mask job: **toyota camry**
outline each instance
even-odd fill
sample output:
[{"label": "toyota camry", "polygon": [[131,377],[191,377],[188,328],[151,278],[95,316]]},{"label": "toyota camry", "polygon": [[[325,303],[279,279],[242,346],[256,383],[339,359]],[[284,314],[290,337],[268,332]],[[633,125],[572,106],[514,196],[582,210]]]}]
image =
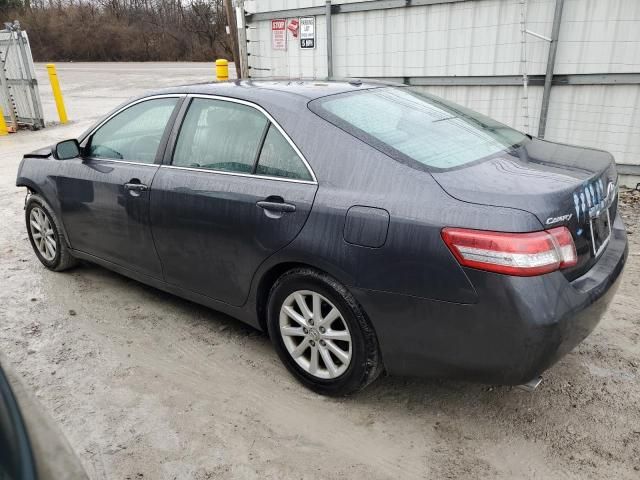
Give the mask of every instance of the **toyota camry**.
[{"label": "toyota camry", "polygon": [[171,88],[147,94],[118,107],[79,137],[24,155],[16,185],[26,187],[26,228],[35,254],[45,267],[55,271],[67,270],[80,260],[93,262],[139,281],[231,315],[268,333],[283,364],[302,384],[322,394],[343,395],[362,389],[381,373],[441,377],[512,385],[535,384],[541,373],[581,342],[595,327],[614,294],[627,254],[626,232],[617,210],[617,175],[613,157],[608,152],[539,140],[446,100],[399,85],[353,81],[242,81]]}]

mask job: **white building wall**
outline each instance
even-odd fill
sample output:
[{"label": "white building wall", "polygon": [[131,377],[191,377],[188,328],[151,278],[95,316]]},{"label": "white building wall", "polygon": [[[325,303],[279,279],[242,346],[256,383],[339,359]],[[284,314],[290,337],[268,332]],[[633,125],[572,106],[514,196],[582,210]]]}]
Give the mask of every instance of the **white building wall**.
[{"label": "white building wall", "polygon": [[[333,76],[364,78],[451,76],[495,76],[522,74],[521,35],[522,0],[470,0],[461,2],[337,14],[333,15]],[[554,74],[575,74],[640,73],[640,0],[565,0]],[[629,85],[553,86],[547,124],[546,139],[610,150],[621,164],[640,165],[640,84]],[[317,49],[300,51],[298,42],[289,35],[287,52],[271,50],[270,20],[252,22],[248,31],[251,77],[323,78],[327,75],[325,15],[317,15]],[[418,87],[482,112],[510,125],[533,134],[537,133],[543,87],[528,87],[528,120],[524,115],[522,86],[430,86]],[[527,29],[551,37],[555,0],[528,0]],[[526,54],[526,70],[529,75],[545,75],[549,44],[544,40],[528,35]],[[246,3],[247,12],[266,12],[288,9],[325,6],[324,0],[259,0]],[[354,3],[358,0],[333,0],[334,4]]]}]

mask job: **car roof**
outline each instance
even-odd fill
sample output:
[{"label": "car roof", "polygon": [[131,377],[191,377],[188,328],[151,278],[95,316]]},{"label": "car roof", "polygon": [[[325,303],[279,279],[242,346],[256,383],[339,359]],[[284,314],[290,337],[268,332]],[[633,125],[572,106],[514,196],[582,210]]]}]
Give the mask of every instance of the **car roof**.
[{"label": "car roof", "polygon": [[166,88],[145,94],[145,96],[174,93],[178,93],[227,96],[242,99],[259,93],[262,98],[268,99],[270,92],[274,92],[275,97],[282,98],[282,94],[291,96],[300,100],[300,96],[307,101],[326,96],[342,93],[388,86],[404,86],[397,83],[367,80],[366,82],[356,79],[332,80],[269,79],[261,79],[259,80],[238,80],[226,82],[197,84]]},{"label": "car roof", "polygon": [[127,100],[108,113],[98,122],[90,127],[78,137],[81,142],[99,123],[124,107],[143,99],[159,95],[185,94],[202,95],[214,95],[248,101],[259,105],[271,112],[279,108],[284,108],[290,111],[307,104],[312,100],[323,97],[347,92],[391,86],[407,86],[402,84],[393,82],[372,80],[363,81],[356,79],[326,80],[262,78],[258,80],[235,80],[224,82],[203,83],[169,87],[149,91]]}]

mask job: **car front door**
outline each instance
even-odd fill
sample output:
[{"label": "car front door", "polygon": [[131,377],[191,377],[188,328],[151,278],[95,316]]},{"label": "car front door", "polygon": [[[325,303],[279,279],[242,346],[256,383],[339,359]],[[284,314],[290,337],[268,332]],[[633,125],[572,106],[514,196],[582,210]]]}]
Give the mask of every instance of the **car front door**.
[{"label": "car front door", "polygon": [[232,305],[241,305],[246,300],[253,275],[262,261],[294,239],[304,224],[311,209],[317,188],[315,177],[299,151],[275,122],[257,106],[228,99],[197,97],[192,99],[178,133],[177,128],[165,158],[168,164],[161,166],[153,181],[151,193],[151,219],[154,238],[163,266],[166,281],[170,283]]},{"label": "car front door", "polygon": [[153,242],[149,221],[149,188],[158,169],[171,126],[183,97],[177,96],[165,96],[136,102],[121,110],[104,122],[82,142],[82,157],[65,161],[64,175],[55,179],[62,212],[63,222],[72,248],[99,258],[155,278],[162,279],[162,269]]}]

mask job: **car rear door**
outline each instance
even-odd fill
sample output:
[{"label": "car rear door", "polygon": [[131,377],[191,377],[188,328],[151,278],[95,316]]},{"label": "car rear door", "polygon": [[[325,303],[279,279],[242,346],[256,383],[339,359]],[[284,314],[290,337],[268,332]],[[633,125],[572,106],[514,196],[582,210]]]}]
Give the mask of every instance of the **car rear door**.
[{"label": "car rear door", "polygon": [[260,263],[293,240],[302,228],[311,209],[317,188],[315,177],[297,148],[267,113],[258,106],[243,101],[217,97],[193,96],[180,126],[176,127],[165,156],[165,161],[154,178],[151,191],[151,223],[156,246],[162,262],[166,281],[181,287],[233,305],[241,305],[246,300],[252,278]]},{"label": "car rear door", "polygon": [[72,248],[155,278],[162,279],[162,269],[153,242],[149,220],[149,188],[158,169],[171,128],[177,115],[178,105],[185,96],[162,96],[138,101],[120,110],[104,122],[83,141],[82,157],[66,160],[64,175],[56,178],[57,190],[61,206],[63,222]]}]

